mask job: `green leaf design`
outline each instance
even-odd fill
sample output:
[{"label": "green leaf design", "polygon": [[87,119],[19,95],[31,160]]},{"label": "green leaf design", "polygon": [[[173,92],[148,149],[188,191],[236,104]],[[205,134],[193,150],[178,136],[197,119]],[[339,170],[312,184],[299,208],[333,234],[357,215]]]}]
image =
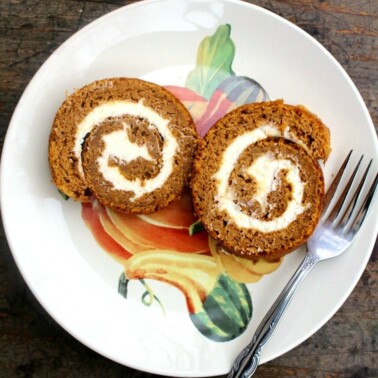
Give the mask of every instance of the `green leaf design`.
[{"label": "green leaf design", "polygon": [[118,293],[122,295],[125,298],[127,298],[128,290],[129,279],[126,276],[124,272],[120,275],[118,283]]},{"label": "green leaf design", "polygon": [[63,199],[67,201],[69,198],[69,196],[65,194],[65,193],[58,189],[59,194],[63,197]]},{"label": "green leaf design", "polygon": [[201,221],[199,220],[197,220],[197,221],[191,224],[189,228],[189,235],[192,236],[197,233],[205,230],[205,229]]},{"label": "green leaf design", "polygon": [[231,68],[235,53],[235,46],[230,37],[231,26],[227,24],[218,27],[215,33],[211,36],[204,38],[198,48],[196,66],[194,70],[189,73],[186,82],[186,87],[203,96],[204,98],[209,99],[219,84],[228,77],[235,75]]}]

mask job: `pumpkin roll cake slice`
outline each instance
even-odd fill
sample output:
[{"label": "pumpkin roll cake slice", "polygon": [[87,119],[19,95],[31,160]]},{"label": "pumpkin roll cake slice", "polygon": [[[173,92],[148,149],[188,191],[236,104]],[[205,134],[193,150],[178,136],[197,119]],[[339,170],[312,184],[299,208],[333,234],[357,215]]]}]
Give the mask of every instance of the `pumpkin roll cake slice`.
[{"label": "pumpkin roll cake slice", "polygon": [[49,141],[49,160],[53,182],[62,192],[76,200],[87,202],[94,196],[104,205],[114,209],[131,213],[149,213],[164,207],[180,196],[190,177],[193,157],[197,144],[198,137],[190,114],[181,102],[167,90],[155,84],[138,79],[124,78],[114,78],[96,81],[76,91],[66,99],[59,109],[54,120]]},{"label": "pumpkin roll cake slice", "polygon": [[330,150],[328,130],[316,116],[301,107],[286,106],[281,101],[247,105],[235,110],[216,123],[200,143],[193,165],[193,173],[191,185],[194,206],[196,212],[209,234],[223,246],[228,252],[252,259],[264,258],[274,260],[292,251],[305,242],[317,225],[321,213],[324,194],[324,180],[322,171],[316,159],[327,159]]}]

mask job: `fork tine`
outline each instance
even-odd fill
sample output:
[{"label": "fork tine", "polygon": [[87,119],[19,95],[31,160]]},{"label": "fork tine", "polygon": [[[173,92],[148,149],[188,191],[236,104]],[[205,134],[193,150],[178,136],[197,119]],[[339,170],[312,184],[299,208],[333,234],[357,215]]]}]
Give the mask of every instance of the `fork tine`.
[{"label": "fork tine", "polygon": [[350,234],[353,236],[357,233],[363,223],[371,203],[378,185],[378,173],[377,173],[368,193],[365,198],[348,232]]},{"label": "fork tine", "polygon": [[369,171],[373,160],[371,159],[366,169],[362,178],[361,179],[357,189],[356,190],[347,208],[341,218],[339,223],[339,227],[345,227],[346,225],[350,220],[358,202],[367,177]]},{"label": "fork tine", "polygon": [[353,151],[353,150],[354,149],[350,150],[348,154],[336,175],[327,192],[324,198],[323,203],[323,214],[326,212],[335,193],[337,189],[339,183],[342,177],[351,155]]},{"label": "fork tine", "polygon": [[363,155],[362,155],[355,168],[346,185],[337,202],[334,206],[327,220],[327,222],[334,222],[340,213],[341,210],[343,206],[351,188],[362,160],[363,159]]}]

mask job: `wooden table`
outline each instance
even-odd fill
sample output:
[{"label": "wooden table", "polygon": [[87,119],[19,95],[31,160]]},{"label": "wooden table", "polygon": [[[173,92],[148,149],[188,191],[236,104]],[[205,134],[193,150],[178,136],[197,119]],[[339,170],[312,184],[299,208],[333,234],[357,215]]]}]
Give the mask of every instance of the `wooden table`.
[{"label": "wooden table", "polygon": [[[154,375],[138,372],[110,361],[84,346],[67,333],[50,317],[36,300],[26,285],[16,266],[1,227],[0,280],[0,377],[154,377]],[[25,87],[48,56],[63,42],[78,30],[103,14],[135,1],[109,0],[70,1],[26,0],[2,0],[0,4],[0,68],[0,139],[2,144],[13,111]],[[303,344],[279,358],[258,368],[257,377],[378,377],[377,343],[378,339],[378,261],[378,244],[354,292],[333,318],[320,330]],[[348,72],[362,94],[375,124],[378,125],[378,1],[330,0],[257,0],[250,2],[271,10],[296,24],[312,35],[330,51]]]}]

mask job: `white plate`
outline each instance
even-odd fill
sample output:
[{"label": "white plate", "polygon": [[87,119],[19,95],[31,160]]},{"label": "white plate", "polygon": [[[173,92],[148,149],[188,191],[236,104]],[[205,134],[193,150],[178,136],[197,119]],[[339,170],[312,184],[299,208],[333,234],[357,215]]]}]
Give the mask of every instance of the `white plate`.
[{"label": "white plate", "polygon": [[[63,200],[51,183],[47,159],[47,144],[51,123],[55,113],[67,93],[96,79],[113,76],[141,77],[165,85],[184,85],[188,72],[194,68],[198,45],[205,37],[213,34],[220,25],[229,24],[236,49],[232,68],[236,74],[253,78],[263,85],[272,99],[282,98],[289,103],[302,103],[321,117],[331,130],[333,151],[325,169],[327,183],[349,148],[356,149],[355,159],[362,152],[375,159],[373,169],[377,169],[378,146],[374,127],[359,93],[346,73],[330,54],[310,36],[289,22],[259,7],[236,1],[161,0],[142,2],[122,8],[95,21],[74,35],[47,60],[27,87],[17,107],[8,130],[2,156],[1,187],[2,214],[8,240],[16,261],[27,283],[46,310],[72,335],[94,350],[118,362],[144,371],[173,376],[209,376],[227,373],[238,351],[247,343],[257,325],[302,258],[303,250],[296,251],[285,259],[280,268],[256,284],[249,285],[254,308],[253,317],[247,330],[240,336],[228,342],[215,342],[201,335],[190,320],[181,291],[160,284],[154,289],[166,299],[164,315],[159,306],[146,307],[138,300],[126,300],[117,293],[117,280],[122,269],[97,244],[80,217],[80,204]],[[298,291],[276,332],[262,352],[263,363],[288,351],[308,338],[334,314],[350,294],[360,277],[371,253],[378,228],[377,201],[351,250],[340,257],[317,266]]]}]

